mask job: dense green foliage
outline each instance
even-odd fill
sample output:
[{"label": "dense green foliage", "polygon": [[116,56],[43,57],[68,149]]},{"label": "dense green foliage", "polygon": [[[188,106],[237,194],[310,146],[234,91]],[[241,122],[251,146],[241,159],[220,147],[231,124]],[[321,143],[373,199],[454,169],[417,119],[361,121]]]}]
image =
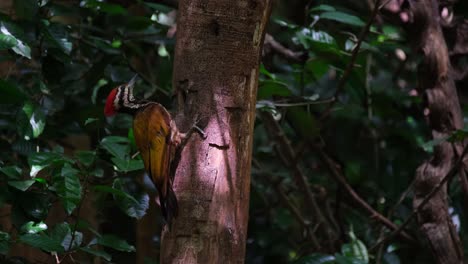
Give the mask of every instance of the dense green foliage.
[{"label": "dense green foliage", "polygon": [[[80,5],[42,1],[41,6],[35,1],[15,1],[16,17],[2,15],[0,29],[2,62],[12,62],[5,67],[5,78],[0,83],[1,97],[1,170],[2,188],[0,196],[3,205],[12,204],[10,219],[18,235],[13,238],[11,231],[2,229],[1,253],[5,254],[14,243],[24,243],[47,252],[55,252],[62,258],[71,252],[82,251],[110,261],[113,256],[105,251],[109,248],[115,251],[132,252],[136,249],[124,240],[134,240],[133,236],[124,238],[96,229],[84,219],[76,219],[85,197],[93,197],[88,202],[97,207],[99,225],[111,225],[110,221],[116,224],[111,230],[119,230],[119,224],[126,226],[133,224],[130,220],[116,221],[111,208],[118,206],[128,217],[141,218],[148,207],[149,196],[135,181],[133,172],[142,173],[143,164],[139,156],[132,157],[136,152],[130,128],[131,117],[123,114],[107,120],[103,117],[103,103],[109,90],[118,84],[128,81],[137,71],[146,81],[138,84],[139,91],[145,91],[146,96],[169,99],[171,75],[171,60],[165,47],[173,47],[173,40],[164,37],[171,19],[167,14],[170,8],[153,4],[141,4],[133,9],[144,15],[133,15],[131,10],[115,4],[93,1],[82,1]],[[61,208],[66,213],[49,226],[44,223],[50,212]],[[129,255],[122,264],[133,258]],[[141,63],[142,67],[131,63]]]},{"label": "dense green foliage", "polygon": [[[427,263],[429,254],[395,238],[380,251],[368,251],[387,230],[353,202],[330,175],[329,169],[314,149],[319,144],[338,163],[350,185],[376,210],[397,224],[406,219],[412,208],[411,193],[401,196],[410,186],[416,169],[437,142],[430,142],[427,128],[424,123],[420,98],[410,94],[416,87],[415,75],[418,58],[412,55],[402,29],[388,24],[374,25],[363,43],[346,85],[337,94],[336,87],[351,58],[358,34],[364,27],[371,11],[361,0],[358,5],[323,5],[283,10],[280,2],[272,15],[270,31],[274,38],[292,50],[303,53],[299,62],[284,57],[274,52],[266,53],[261,70],[257,109],[274,114],[297,156],[293,164],[286,163],[271,132],[259,118],[255,129],[247,263],[370,263],[378,259],[385,263]],[[2,206],[11,205],[11,213],[0,216],[10,220],[13,227],[3,227],[0,232],[0,252],[5,260],[11,247],[23,243],[64,259],[78,251],[83,259],[92,255],[113,263],[132,263],[135,254],[133,224],[146,213],[150,197],[135,178],[142,174],[143,163],[136,153],[131,127],[131,118],[123,113],[109,119],[103,116],[104,100],[110,89],[138,73],[141,78],[137,85],[138,95],[170,106],[173,38],[167,37],[174,22],[173,10],[166,6],[140,1],[128,7],[106,1],[84,0],[78,5],[57,1],[15,0],[15,15],[0,14],[0,58],[2,79],[0,83],[0,180],[0,202]],[[304,174],[320,206],[336,229],[337,235],[333,241],[317,233],[317,223],[300,185],[295,182],[296,167]],[[87,196],[97,211],[98,230],[86,219],[78,218]],[[451,187],[453,217],[462,219],[459,186]],[[323,245],[320,254],[314,252],[310,239],[311,231]],[[294,214],[291,204],[305,220],[305,226]],[[408,58],[404,64],[396,55],[406,54]],[[460,231],[466,225],[463,219]]]}]

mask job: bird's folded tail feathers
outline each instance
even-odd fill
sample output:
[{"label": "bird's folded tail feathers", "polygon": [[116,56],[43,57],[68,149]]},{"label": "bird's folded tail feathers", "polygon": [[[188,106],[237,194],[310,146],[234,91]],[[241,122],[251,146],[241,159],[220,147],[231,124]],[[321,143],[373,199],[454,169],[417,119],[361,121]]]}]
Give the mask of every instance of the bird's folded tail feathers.
[{"label": "bird's folded tail feathers", "polygon": [[169,228],[170,229],[172,221],[178,214],[178,203],[177,198],[173,189],[172,190],[172,186],[168,185],[166,195],[167,196],[163,197],[162,192],[159,191],[159,196],[162,214],[164,219],[166,222]]}]

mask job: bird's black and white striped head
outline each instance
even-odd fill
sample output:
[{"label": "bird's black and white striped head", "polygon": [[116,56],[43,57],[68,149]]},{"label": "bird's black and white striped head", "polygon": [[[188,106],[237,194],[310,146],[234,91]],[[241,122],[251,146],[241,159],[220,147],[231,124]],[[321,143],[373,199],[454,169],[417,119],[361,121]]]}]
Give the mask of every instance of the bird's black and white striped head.
[{"label": "bird's black and white striped head", "polygon": [[137,75],[135,75],[128,83],[120,85],[112,90],[109,94],[107,98],[105,107],[104,112],[106,116],[111,116],[119,112],[124,112],[132,114],[143,107],[147,105],[147,102],[134,100],[133,91],[133,87],[135,83]]}]

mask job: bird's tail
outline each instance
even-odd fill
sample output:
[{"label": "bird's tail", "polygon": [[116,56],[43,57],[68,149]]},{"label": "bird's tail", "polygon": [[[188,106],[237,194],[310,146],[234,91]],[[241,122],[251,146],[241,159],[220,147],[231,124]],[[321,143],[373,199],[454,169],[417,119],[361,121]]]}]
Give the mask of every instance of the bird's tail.
[{"label": "bird's tail", "polygon": [[162,192],[159,192],[159,196],[162,214],[169,228],[170,229],[172,221],[178,214],[178,203],[177,198],[173,189],[172,190],[172,186],[168,185],[167,191],[165,197],[163,197]]}]

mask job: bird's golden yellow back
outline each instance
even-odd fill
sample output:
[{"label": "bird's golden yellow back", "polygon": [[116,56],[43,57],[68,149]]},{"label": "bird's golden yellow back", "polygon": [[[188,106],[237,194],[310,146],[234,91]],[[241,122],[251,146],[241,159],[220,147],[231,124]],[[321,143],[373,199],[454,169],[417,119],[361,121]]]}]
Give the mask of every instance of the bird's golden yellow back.
[{"label": "bird's golden yellow back", "polygon": [[170,142],[170,122],[171,118],[169,113],[160,105],[154,102],[136,113],[133,122],[134,135],[137,146],[140,152],[146,169],[161,195],[164,197],[167,195],[167,190],[170,179],[170,169],[171,163],[174,153],[174,147]]}]

